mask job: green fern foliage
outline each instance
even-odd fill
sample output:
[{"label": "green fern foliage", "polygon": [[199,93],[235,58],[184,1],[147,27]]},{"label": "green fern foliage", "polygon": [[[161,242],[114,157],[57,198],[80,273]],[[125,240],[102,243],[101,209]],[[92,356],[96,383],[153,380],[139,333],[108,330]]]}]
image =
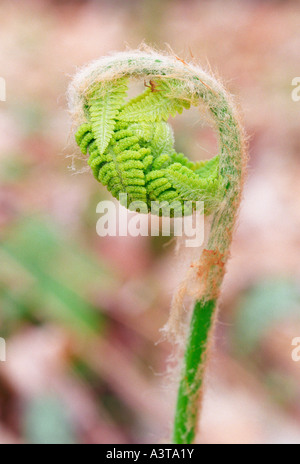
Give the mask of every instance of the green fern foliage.
[{"label": "green fern foliage", "polygon": [[183,98],[172,80],[157,82],[154,87],[147,89],[144,93],[124,104],[127,91],[127,81],[123,78],[93,91],[87,100],[87,122],[80,126],[75,137],[83,154],[89,154],[88,162],[96,179],[106,186],[113,196],[118,199],[122,193],[127,193],[127,208],[132,202],[139,201],[146,203],[150,212],[152,202],[178,203],[182,213],[184,203],[205,200],[205,213],[210,213],[221,198],[221,181],[219,173],[219,156],[210,160],[194,163],[181,153],[177,153],[174,148],[174,138],[172,128],[166,121],[169,117],[189,106]]},{"label": "green fern foliage", "polygon": [[122,78],[112,84],[111,82],[100,87],[100,89],[96,89],[89,97],[87,101],[90,116],[90,120],[94,137],[97,143],[100,154],[104,153],[105,150],[108,145],[114,130],[115,122],[117,115],[125,100],[127,93],[127,79]]},{"label": "green fern foliage", "polygon": [[190,109],[190,104],[187,100],[181,99],[179,97],[178,87],[171,81],[160,81],[156,88],[154,88],[152,92],[148,88],[141,97],[136,99],[124,107],[117,118],[124,121],[146,121],[151,122],[162,121],[167,121],[170,115],[173,117],[178,113],[182,113],[183,109]]}]

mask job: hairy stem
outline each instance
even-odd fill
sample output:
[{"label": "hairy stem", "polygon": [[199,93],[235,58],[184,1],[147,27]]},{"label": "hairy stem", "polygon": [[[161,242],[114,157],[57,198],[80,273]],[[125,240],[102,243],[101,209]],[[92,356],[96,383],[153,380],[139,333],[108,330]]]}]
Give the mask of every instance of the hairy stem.
[{"label": "hairy stem", "polygon": [[225,266],[229,256],[231,242],[241,195],[246,157],[243,133],[235,116],[230,102],[224,92],[218,92],[218,103],[210,107],[219,129],[221,153],[220,162],[220,172],[224,180],[225,194],[224,199],[212,218],[212,223],[207,248],[203,252],[198,265],[198,276],[204,283],[200,300],[196,302],[192,317],[189,336],[187,344],[177,401],[173,433],[173,442],[177,444],[189,444],[194,442],[199,422],[203,392],[203,381],[207,357],[207,350],[213,334],[216,306],[225,271]]},{"label": "hairy stem", "polygon": [[207,302],[203,301],[198,301],[195,306],[192,317],[189,339],[187,343],[184,363],[184,368],[178,392],[178,397],[174,424],[173,443],[177,444],[188,443],[193,443],[196,433],[198,418],[198,406],[201,400],[200,396],[203,379],[203,367],[205,363],[206,350],[207,342],[212,325],[212,320],[216,304],[215,299]]}]

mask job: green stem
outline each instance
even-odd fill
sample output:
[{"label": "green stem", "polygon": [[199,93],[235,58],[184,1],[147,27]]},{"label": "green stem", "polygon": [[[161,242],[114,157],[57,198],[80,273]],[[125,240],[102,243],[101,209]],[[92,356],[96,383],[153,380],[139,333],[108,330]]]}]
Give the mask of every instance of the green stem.
[{"label": "green stem", "polygon": [[203,379],[203,368],[205,361],[207,346],[209,335],[212,325],[212,321],[216,304],[216,300],[205,301],[198,301],[195,306],[192,317],[189,338],[187,344],[181,382],[179,387],[173,434],[173,443],[178,444],[189,444],[193,442],[196,434],[198,418],[198,407]]}]

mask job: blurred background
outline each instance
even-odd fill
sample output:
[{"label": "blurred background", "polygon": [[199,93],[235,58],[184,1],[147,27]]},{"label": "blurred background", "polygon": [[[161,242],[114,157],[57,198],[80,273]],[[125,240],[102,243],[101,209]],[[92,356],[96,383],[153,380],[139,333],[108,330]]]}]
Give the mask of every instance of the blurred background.
[{"label": "blurred background", "polygon": [[[175,0],[98,1],[2,0],[0,12],[0,76],[6,80],[7,102],[0,102],[1,139],[0,144],[0,334],[7,341],[7,361],[0,364],[0,443],[84,443],[166,443],[170,434],[176,389],[166,373],[172,347],[161,339],[160,329],[167,321],[171,298],[179,273],[174,260],[174,244],[161,238],[99,238],[96,233],[96,204],[109,195],[84,167],[70,135],[71,124],[65,94],[71,77],[80,66],[111,51],[138,47],[143,40],[162,49],[169,44],[176,55],[211,68],[233,94],[242,110],[250,148],[249,173],[238,227],[224,285],[215,340],[207,382],[200,443],[300,443],[300,362],[292,361],[292,340],[300,335],[300,142],[299,121],[300,103],[292,100],[292,79],[300,75],[300,10],[298,1],[211,0],[207,1]],[[177,149],[197,159],[213,156],[216,150],[215,134],[191,111],[173,120]]]}]

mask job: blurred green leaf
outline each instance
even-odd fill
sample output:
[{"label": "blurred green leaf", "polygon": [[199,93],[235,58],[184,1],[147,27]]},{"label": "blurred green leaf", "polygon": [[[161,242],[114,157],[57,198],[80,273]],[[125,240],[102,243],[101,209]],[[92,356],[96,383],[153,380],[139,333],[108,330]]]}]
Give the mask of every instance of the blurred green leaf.
[{"label": "blurred green leaf", "polygon": [[239,353],[246,355],[254,351],[268,330],[281,321],[292,318],[300,319],[300,294],[299,287],[292,281],[281,279],[263,281],[247,292],[239,304],[236,314],[236,319],[234,323],[233,336],[234,346]]},{"label": "blurred green leaf", "polygon": [[41,396],[43,397],[34,398],[27,406],[24,417],[24,435],[27,442],[31,444],[76,444],[74,432],[71,420],[66,413],[64,405],[55,396]]},{"label": "blurred green leaf", "polygon": [[88,296],[91,286],[107,285],[108,280],[98,262],[70,241],[62,239],[62,235],[46,222],[36,218],[28,218],[17,225],[7,240],[0,245],[0,256],[5,265],[0,272],[0,280],[1,286],[8,289],[4,292],[0,290],[0,294],[7,309],[13,306],[16,316],[28,315],[28,306],[39,308],[39,316],[56,320],[79,333],[92,332],[96,333],[101,329],[104,319],[89,301]]}]

